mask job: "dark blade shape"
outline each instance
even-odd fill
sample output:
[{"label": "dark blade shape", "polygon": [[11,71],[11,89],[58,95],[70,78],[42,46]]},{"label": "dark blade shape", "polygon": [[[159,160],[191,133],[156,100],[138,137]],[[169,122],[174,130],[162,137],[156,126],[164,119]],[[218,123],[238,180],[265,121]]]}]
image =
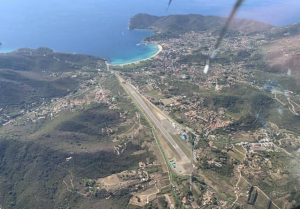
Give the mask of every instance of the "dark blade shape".
[{"label": "dark blade shape", "polygon": [[168,6],[169,8],[172,2],[172,0],[169,0]]},{"label": "dark blade shape", "polygon": [[232,10],[230,15],[227,19],[225,24],[221,31],[220,35],[218,39],[214,49],[209,57],[209,60],[208,58],[207,63],[204,69],[204,73],[207,74],[208,71],[210,66],[211,60],[216,56],[217,52],[218,49],[225,35],[232,20],[238,10],[242,4],[245,0],[237,0],[236,4],[234,6],[233,10]]},{"label": "dark blade shape", "polygon": [[245,0],[237,0],[237,1],[231,13],[226,22],[224,28],[223,26],[222,30],[220,34],[220,36],[215,47],[215,49],[219,49],[217,48],[219,47],[224,36],[225,35],[232,20],[239,8],[244,1]]}]

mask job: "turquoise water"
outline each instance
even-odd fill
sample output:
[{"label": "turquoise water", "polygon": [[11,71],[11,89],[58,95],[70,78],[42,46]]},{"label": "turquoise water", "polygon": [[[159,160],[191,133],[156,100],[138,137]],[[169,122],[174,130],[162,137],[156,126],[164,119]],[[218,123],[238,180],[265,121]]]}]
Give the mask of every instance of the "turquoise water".
[{"label": "turquoise water", "polygon": [[[234,0],[211,1],[203,0],[175,0],[167,11],[168,0],[74,0],[70,1],[60,0],[44,0],[40,1],[34,0],[0,0],[0,6],[1,10],[0,15],[0,25],[1,29],[0,40],[3,44],[0,48],[0,52],[5,52],[14,50],[25,47],[31,48],[46,47],[50,48],[58,52],[62,52],[82,54],[88,54],[102,57],[113,63],[125,63],[135,61],[149,57],[156,53],[157,47],[142,45],[138,45],[145,38],[154,34],[150,31],[130,31],[127,29],[128,25],[128,20],[137,13],[147,13],[161,16],[173,14],[188,14],[192,13],[197,14],[208,15],[227,16],[235,2]],[[237,15],[240,17],[255,19],[278,25],[290,24],[300,20],[300,12],[299,14],[300,1],[296,0],[288,0],[284,1],[276,0],[252,0],[246,2]]]},{"label": "turquoise water", "polygon": [[[57,52],[61,52],[83,54],[88,54],[102,57],[106,59],[110,62],[115,62],[119,59],[122,62],[131,62],[151,56],[157,52],[157,47],[144,45],[140,45],[143,39],[152,35],[153,31],[142,30],[132,31],[128,30],[128,22],[131,17],[141,11],[145,11],[146,1],[132,0],[124,2],[97,0],[71,0],[73,2],[57,0],[45,0],[41,1],[31,0],[0,0],[0,6],[1,10],[0,17],[0,24],[1,28],[0,39],[1,44],[0,49],[2,53],[15,50],[21,48],[30,48],[47,47],[52,49]],[[130,4],[126,4],[130,1],[136,3],[135,7]]]},{"label": "turquoise water", "polygon": [[129,63],[135,62],[146,59],[153,56],[154,55],[159,51],[159,47],[156,45],[140,45],[142,46],[138,48],[134,48],[130,50],[128,50],[126,54],[123,54],[123,56],[119,56],[116,58],[114,58],[111,60],[111,64],[116,65],[128,64]]}]

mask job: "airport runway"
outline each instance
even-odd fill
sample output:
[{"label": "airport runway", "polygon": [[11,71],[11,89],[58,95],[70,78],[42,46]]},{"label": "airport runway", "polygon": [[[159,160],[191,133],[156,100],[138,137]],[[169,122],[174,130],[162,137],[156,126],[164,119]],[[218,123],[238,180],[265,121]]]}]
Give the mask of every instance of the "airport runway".
[{"label": "airport runway", "polygon": [[184,152],[182,150],[177,144],[170,134],[169,134],[167,130],[165,130],[161,123],[154,114],[149,107],[142,98],[139,94],[131,85],[124,83],[124,86],[130,93],[134,98],[139,105],[143,110],[144,112],[155,126],[174,149],[182,159],[183,158],[187,157],[188,158]]}]

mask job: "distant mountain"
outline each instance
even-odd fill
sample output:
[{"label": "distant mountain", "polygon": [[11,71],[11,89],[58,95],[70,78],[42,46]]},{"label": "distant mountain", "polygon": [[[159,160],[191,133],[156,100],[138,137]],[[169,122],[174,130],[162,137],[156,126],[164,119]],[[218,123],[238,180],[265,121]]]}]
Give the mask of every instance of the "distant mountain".
[{"label": "distant mountain", "polygon": [[[225,24],[226,18],[219,17],[215,16],[204,16],[195,14],[185,15],[173,15],[160,17],[147,14],[138,14],[131,18],[129,28],[132,29],[150,29],[157,30],[161,32],[167,32],[180,33],[190,31],[209,31],[213,32],[216,31],[220,31]],[[273,28],[275,27],[271,25],[257,21],[245,19],[234,19],[231,24],[230,29],[232,31],[243,32],[247,33],[260,32]]]}]

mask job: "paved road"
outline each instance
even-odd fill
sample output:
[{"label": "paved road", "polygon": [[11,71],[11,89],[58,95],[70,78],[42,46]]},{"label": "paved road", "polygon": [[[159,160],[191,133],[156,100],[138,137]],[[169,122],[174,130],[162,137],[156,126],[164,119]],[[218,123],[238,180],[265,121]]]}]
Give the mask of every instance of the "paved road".
[{"label": "paved road", "polygon": [[173,147],[179,155],[182,158],[186,157],[188,158],[184,152],[182,150],[177,144],[169,133],[165,130],[160,122],[157,118],[152,112],[149,107],[141,97],[136,91],[136,90],[129,85],[125,83],[124,82],[124,86],[132,95],[148,117],[157,128],[164,137]]}]

